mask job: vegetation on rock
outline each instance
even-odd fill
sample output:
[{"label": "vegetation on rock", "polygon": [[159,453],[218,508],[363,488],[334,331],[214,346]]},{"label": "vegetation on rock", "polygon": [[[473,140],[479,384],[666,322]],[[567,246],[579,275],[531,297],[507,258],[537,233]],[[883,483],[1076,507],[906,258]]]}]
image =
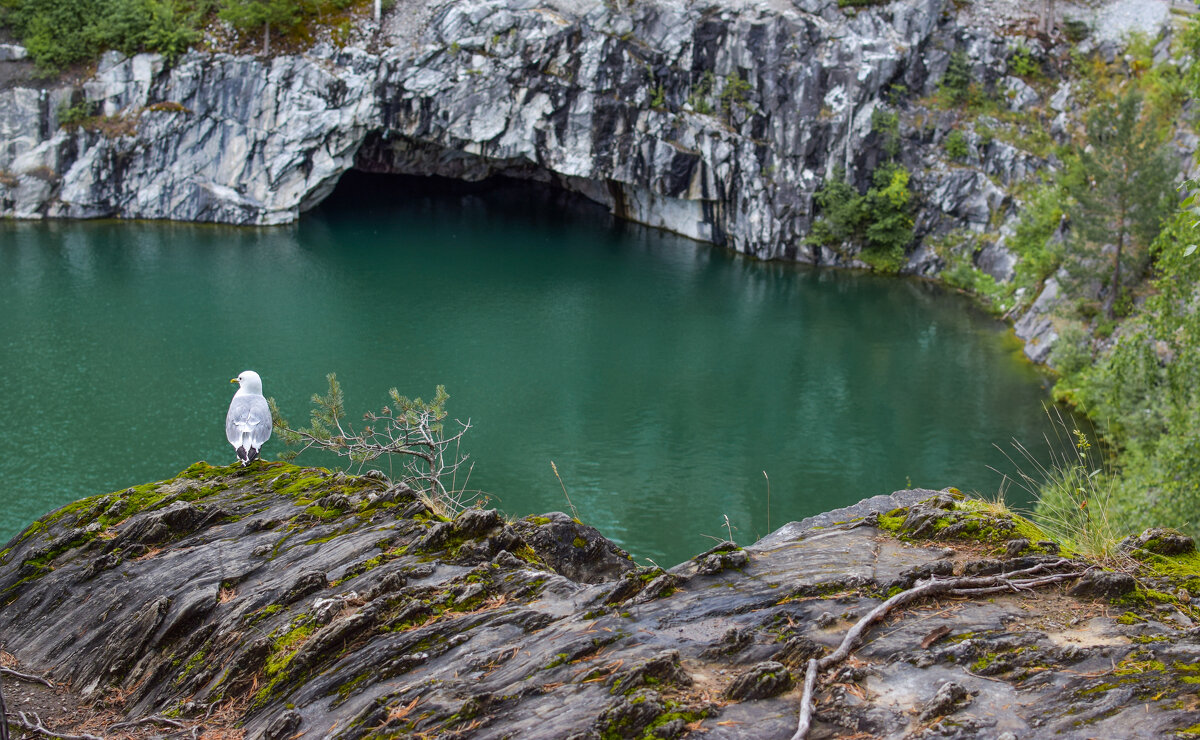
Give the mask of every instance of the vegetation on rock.
[{"label": "vegetation on rock", "polygon": [[200,42],[206,33],[225,23],[239,32],[257,37],[261,33],[263,54],[270,53],[272,38],[300,40],[310,37],[314,28],[345,23],[345,12],[356,6],[365,6],[365,0],[0,0],[0,26],[7,26],[22,43],[41,71],[48,74],[56,73],[73,64],[90,62],[106,50],[115,50],[127,55],[142,52],[160,52],[170,61]]},{"label": "vegetation on rock", "polygon": [[288,447],[299,446],[280,455],[284,460],[291,460],[309,448],[324,450],[346,458],[351,466],[359,471],[380,457],[387,457],[390,471],[393,457],[398,457],[402,473],[397,477],[400,485],[413,490],[439,513],[454,516],[467,507],[473,498],[458,481],[459,469],[467,462],[467,456],[461,452],[461,442],[471,423],[455,420],[458,428],[448,432],[445,428],[448,414],[445,405],[449,397],[444,387],[438,386],[431,401],[403,396],[394,387],[388,392],[391,402],[377,411],[368,411],[363,417],[365,424],[358,428],[347,420],[343,393],[335,373],[327,376],[329,387],[327,395],[313,394],[310,424],[306,427],[293,427],[281,416],[273,399],[269,399],[275,428]]}]

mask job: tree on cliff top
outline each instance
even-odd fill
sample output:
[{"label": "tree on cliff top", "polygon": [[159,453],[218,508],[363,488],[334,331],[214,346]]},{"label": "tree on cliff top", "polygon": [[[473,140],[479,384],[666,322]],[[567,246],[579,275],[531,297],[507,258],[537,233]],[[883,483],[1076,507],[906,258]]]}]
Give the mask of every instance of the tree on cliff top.
[{"label": "tree on cliff top", "polygon": [[218,16],[243,32],[256,32],[261,28],[263,35],[263,55],[269,54],[272,28],[278,36],[302,30],[310,20],[325,13],[344,9],[350,6],[354,0],[222,0]]},{"label": "tree on cliff top", "polygon": [[1086,255],[1111,250],[1108,265],[1100,271],[1108,285],[1103,307],[1106,318],[1113,319],[1123,296],[1123,270],[1136,271],[1147,248],[1157,235],[1164,219],[1171,211],[1175,167],[1168,157],[1155,126],[1142,115],[1142,97],[1132,88],[1114,102],[1101,103],[1087,116],[1085,141],[1075,147],[1075,156],[1067,174],[1067,187],[1072,199],[1067,209],[1071,224],[1072,239],[1079,248],[1071,270],[1078,276],[1088,274]]}]

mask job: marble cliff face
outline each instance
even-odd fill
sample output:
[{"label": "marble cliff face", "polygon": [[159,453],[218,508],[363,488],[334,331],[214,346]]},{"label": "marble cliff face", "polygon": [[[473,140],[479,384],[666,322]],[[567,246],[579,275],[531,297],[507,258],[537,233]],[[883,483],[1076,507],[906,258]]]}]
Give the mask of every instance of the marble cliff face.
[{"label": "marble cliff face", "polygon": [[[761,257],[834,262],[838,256],[803,245],[813,214],[812,192],[838,167],[856,173],[882,156],[870,120],[887,92],[899,84],[912,91],[933,90],[958,36],[983,34],[971,48],[982,66],[992,52],[983,30],[959,26],[940,0],[908,0],[849,14],[831,0],[759,3],[642,2],[617,8],[600,3],[475,0],[397,6],[378,29],[342,49],[323,43],[302,54],[264,58],[193,52],[169,67],[157,55],[106,56],[82,88],[13,88],[0,92],[0,172],[0,216],[121,217],[265,224],[287,223],[321,200],[348,168],[475,179],[498,173],[554,181],[606,204],[622,216]],[[963,172],[936,171],[917,177],[944,214],[965,224],[984,223],[1004,195],[988,180],[986,166]],[[113,123],[106,131],[59,127],[58,112],[84,98]],[[1032,167],[1000,146],[990,165],[1004,176]]]},{"label": "marble cliff face", "polygon": [[[583,194],[623,217],[762,258],[859,267],[856,244],[834,249],[804,242],[814,219],[814,192],[843,172],[863,190],[877,165],[892,157],[910,171],[917,240],[902,271],[934,277],[947,265],[951,251],[1001,282],[1012,279],[1016,256],[1004,246],[1020,215],[1019,187],[1056,164],[1012,143],[1037,134],[1064,143],[1077,112],[1069,80],[1033,88],[1011,72],[1017,47],[1050,65],[1082,49],[1114,57],[1124,27],[1075,45],[1060,36],[1028,35],[1036,10],[1000,1],[959,5],[942,0],[904,0],[863,8],[840,8],[835,0],[600,3],[593,0],[401,0],[378,24],[365,19],[346,44],[318,43],[302,53],[265,57],[194,51],[169,64],[159,55],[106,55],[86,82],[24,87],[0,67],[0,217],[166,219],[256,225],[288,223],[325,198],[348,169],[477,180],[495,174],[546,181]],[[991,136],[994,118],[965,125],[958,111],[924,103],[937,90],[954,51],[964,55],[972,82],[1012,111],[1040,110],[1010,136]],[[1048,316],[1058,293],[1053,277],[1012,316],[1033,360],[1046,361],[1057,334]],[[1165,50],[1166,4],[1156,0],[1134,14]],[[89,125],[59,125],[67,110],[90,114]],[[959,136],[967,154],[949,155],[949,136]],[[0,65],[30,64],[0,53]],[[957,234],[950,248],[936,240]]]}]

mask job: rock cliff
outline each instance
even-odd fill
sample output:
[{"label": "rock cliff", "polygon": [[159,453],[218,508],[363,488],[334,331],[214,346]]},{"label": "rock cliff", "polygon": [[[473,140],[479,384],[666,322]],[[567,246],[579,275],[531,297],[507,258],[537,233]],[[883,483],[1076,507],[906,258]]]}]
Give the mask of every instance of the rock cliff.
[{"label": "rock cliff", "polygon": [[[1026,521],[950,492],[903,491],[787,526],[747,548],[726,542],[668,571],[638,566],[599,533],[558,513],[508,522],[494,511],[471,509],[451,521],[436,515],[403,485],[260,461],[246,468],[194,465],[175,478],[81,501],[39,519],[0,554],[0,665],[52,678],[52,688],[3,678],[10,710],[59,730],[149,737],[167,732],[218,737],[675,738],[789,738],[795,730],[804,662],[829,651],[852,623],[884,599],[926,579],[1027,569],[1077,576],[1086,564],[1065,558]],[[818,686],[815,736],[1158,738],[1194,730],[1200,720],[1200,641],[1193,626],[1197,601],[1178,585],[1198,572],[1190,540],[1163,532],[1138,539],[1130,550],[1172,576],[1140,581],[1094,569],[1050,589],[920,601],[899,611]]]},{"label": "rock cliff", "polygon": [[[1114,58],[1125,30],[1165,33],[1170,24],[1165,1],[1149,0],[1134,11],[1110,1],[1094,11],[1068,4],[1059,12],[1088,13],[1096,38],[1072,45],[1060,34],[1036,34],[1041,9],[1003,0],[982,3],[912,0],[845,8],[836,0],[601,2],[597,0],[402,0],[379,23],[363,20],[351,38],[272,58],[193,51],[168,66],[161,56],[108,54],[83,84],[37,89],[9,69],[32,64],[13,53],[0,56],[0,216],[176,219],[242,224],[284,224],[321,201],[348,169],[473,179],[499,175],[550,181],[600,202],[620,216],[763,258],[860,267],[856,245],[816,246],[806,242],[814,217],[814,192],[841,172],[864,189],[878,163],[893,158],[912,172],[917,242],[903,270],[935,277],[953,263],[1011,282],[1016,256],[1004,245],[1019,219],[1021,203],[1014,195],[1054,162],[1048,141],[1064,142],[1078,117],[1070,83],[1052,84],[1074,51]],[[1058,286],[1052,278],[1022,290],[1009,308],[1031,358],[1044,363],[1058,334],[1049,316]],[[953,108],[921,102],[937,91],[955,53],[964,59],[971,84],[1002,104],[996,114],[965,124]],[[1036,89],[1018,75],[1021,63],[1052,71]]]},{"label": "rock cliff", "polygon": [[[473,0],[469,2],[403,3],[351,45],[319,44],[304,53],[270,58],[194,52],[168,67],[160,56],[106,56],[82,88],[36,89],[17,86],[0,92],[0,216],[154,218],[265,225],[289,221],[322,199],[348,168],[474,179],[496,174],[551,180],[599,200],[624,217],[763,257],[825,262],[847,259],[803,244],[813,215],[812,192],[839,167],[862,178],[882,155],[872,119],[890,89],[931,92],[947,66],[949,50],[964,43],[974,50],[982,80],[1003,68],[1006,46],[992,28],[961,25],[945,0],[905,0],[859,10],[842,10],[834,0],[759,3],[638,2]],[[999,143],[980,167],[935,171],[917,181],[941,214],[976,229],[986,223],[1005,196],[987,179],[1021,177],[1037,163]],[[77,104],[103,118],[103,126],[60,126],[60,112]],[[917,165],[922,155],[914,150],[904,158]]]}]

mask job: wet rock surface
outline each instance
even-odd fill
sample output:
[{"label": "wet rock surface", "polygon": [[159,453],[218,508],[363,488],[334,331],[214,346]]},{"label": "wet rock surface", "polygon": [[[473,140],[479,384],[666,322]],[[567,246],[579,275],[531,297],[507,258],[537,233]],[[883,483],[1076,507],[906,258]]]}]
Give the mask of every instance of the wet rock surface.
[{"label": "wet rock surface", "polygon": [[[244,469],[195,465],[175,479],[83,501],[43,518],[0,553],[0,659],[27,672],[45,673],[59,685],[52,705],[75,708],[60,716],[42,713],[56,727],[110,728],[119,722],[166,715],[198,732],[243,731],[248,738],[380,736],[570,738],[788,738],[794,731],[805,662],[830,652],[850,625],[893,592],[925,579],[989,570],[1007,555],[1012,536],[967,538],[971,532],[1022,529],[945,493],[902,491],[817,518],[815,526],[788,525],[750,548],[725,543],[668,571],[634,566],[598,533],[559,514],[509,522],[493,511],[473,510],[446,522],[409,494],[398,495],[382,480],[261,462]],[[861,733],[884,737],[1100,737],[1159,738],[1200,722],[1195,676],[1200,676],[1200,641],[1186,624],[1191,602],[1153,603],[1137,591],[1113,597],[1054,589],[912,604],[875,629],[851,658],[818,683],[815,738]],[[955,514],[934,526],[931,538],[896,535],[913,510]],[[597,554],[595,566],[562,555],[567,534],[570,548]],[[10,711],[35,701],[29,692],[9,690]],[[1016,557],[1009,570],[1050,558],[1037,553]],[[974,518],[991,524],[945,532]],[[158,732],[152,723],[127,731],[145,736]]]}]

